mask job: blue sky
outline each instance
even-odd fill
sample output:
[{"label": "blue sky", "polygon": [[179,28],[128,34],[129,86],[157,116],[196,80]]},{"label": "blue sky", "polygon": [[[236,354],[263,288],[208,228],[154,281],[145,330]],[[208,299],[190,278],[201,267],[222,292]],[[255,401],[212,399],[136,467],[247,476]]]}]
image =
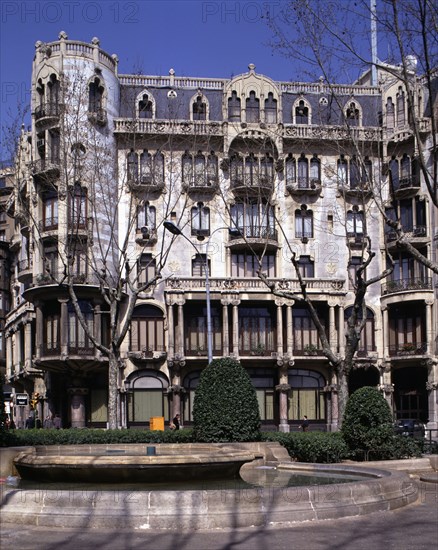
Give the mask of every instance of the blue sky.
[{"label": "blue sky", "polygon": [[282,0],[214,1],[204,0],[161,0],[109,0],[105,1],[81,0],[47,0],[33,1],[3,0],[0,5],[1,15],[0,41],[1,125],[8,125],[9,113],[16,111],[17,102],[28,104],[32,61],[36,41],[50,42],[56,40],[61,29],[66,31],[69,38],[89,42],[95,36],[99,37],[102,48],[110,54],[115,53],[119,56],[119,73],[167,74],[171,67],[178,75],[186,75],[212,77],[227,77],[246,72],[249,63],[254,63],[257,71],[277,80],[300,80],[296,62],[278,55],[269,45],[271,35],[264,16],[267,10],[273,17],[281,10]]}]

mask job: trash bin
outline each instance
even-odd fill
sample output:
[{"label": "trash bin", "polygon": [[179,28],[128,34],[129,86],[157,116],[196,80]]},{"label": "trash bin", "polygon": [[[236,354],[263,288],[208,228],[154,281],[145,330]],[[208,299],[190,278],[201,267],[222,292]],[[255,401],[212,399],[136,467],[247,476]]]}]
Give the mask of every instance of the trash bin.
[{"label": "trash bin", "polygon": [[164,431],[164,417],[150,417],[150,430],[155,431],[157,430]]}]

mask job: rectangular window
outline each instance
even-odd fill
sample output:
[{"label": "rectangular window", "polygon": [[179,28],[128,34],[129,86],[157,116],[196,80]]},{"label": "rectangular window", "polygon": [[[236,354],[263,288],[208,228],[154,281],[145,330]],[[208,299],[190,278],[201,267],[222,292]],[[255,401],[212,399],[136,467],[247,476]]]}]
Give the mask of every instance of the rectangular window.
[{"label": "rectangular window", "polygon": [[139,285],[143,285],[148,283],[153,280],[156,275],[156,260],[152,256],[152,254],[143,254],[138,262],[138,281]]},{"label": "rectangular window", "polygon": [[262,265],[260,266],[259,258],[255,255],[244,252],[240,252],[231,254],[231,266],[232,276],[240,278],[251,277],[258,277],[257,273],[260,268],[269,277],[276,277],[275,258],[275,254],[265,254],[261,260]]}]

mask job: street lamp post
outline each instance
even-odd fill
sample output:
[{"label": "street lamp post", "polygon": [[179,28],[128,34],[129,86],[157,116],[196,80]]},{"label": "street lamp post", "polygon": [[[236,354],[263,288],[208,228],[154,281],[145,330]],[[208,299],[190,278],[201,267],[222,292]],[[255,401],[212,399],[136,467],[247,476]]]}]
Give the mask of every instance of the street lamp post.
[{"label": "street lamp post", "polygon": [[[207,341],[208,363],[209,365],[213,358],[213,342],[212,323],[211,310],[210,287],[208,260],[208,249],[210,241],[215,232],[226,229],[231,233],[237,233],[237,230],[225,227],[219,227],[212,232],[206,244],[206,257],[204,262],[203,260],[205,271],[206,304],[207,314]],[[173,222],[169,220],[163,222],[164,228],[174,235],[177,236],[181,235],[186,241],[190,243],[202,260],[202,255],[197,247],[189,238],[185,236],[181,229]]]}]

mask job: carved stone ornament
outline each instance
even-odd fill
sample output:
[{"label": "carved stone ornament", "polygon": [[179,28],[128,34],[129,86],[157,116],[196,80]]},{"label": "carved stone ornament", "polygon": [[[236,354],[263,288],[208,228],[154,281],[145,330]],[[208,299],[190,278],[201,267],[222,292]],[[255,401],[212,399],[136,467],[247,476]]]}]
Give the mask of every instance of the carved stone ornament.
[{"label": "carved stone ornament", "polygon": [[324,386],[323,391],[323,392],[328,393],[337,393],[338,391],[338,386],[335,384],[332,384]]},{"label": "carved stone ornament", "polygon": [[426,382],[426,390],[428,391],[432,391],[437,389],[438,387],[438,383],[436,382],[428,382],[430,381]]},{"label": "carved stone ornament", "polygon": [[279,384],[275,386],[275,390],[279,392],[287,392],[291,390],[291,385],[287,384]]},{"label": "carved stone ornament", "polygon": [[172,385],[167,388],[167,393],[170,394],[177,394],[182,395],[186,394],[186,390],[183,386],[179,385]]},{"label": "carved stone ornament", "polygon": [[229,278],[225,280],[224,280],[222,284],[225,289],[232,289],[236,288],[237,283],[236,282],[234,279]]},{"label": "carved stone ornament", "polygon": [[289,290],[290,288],[290,282],[285,279],[283,279],[277,283],[277,286],[279,290]]}]

